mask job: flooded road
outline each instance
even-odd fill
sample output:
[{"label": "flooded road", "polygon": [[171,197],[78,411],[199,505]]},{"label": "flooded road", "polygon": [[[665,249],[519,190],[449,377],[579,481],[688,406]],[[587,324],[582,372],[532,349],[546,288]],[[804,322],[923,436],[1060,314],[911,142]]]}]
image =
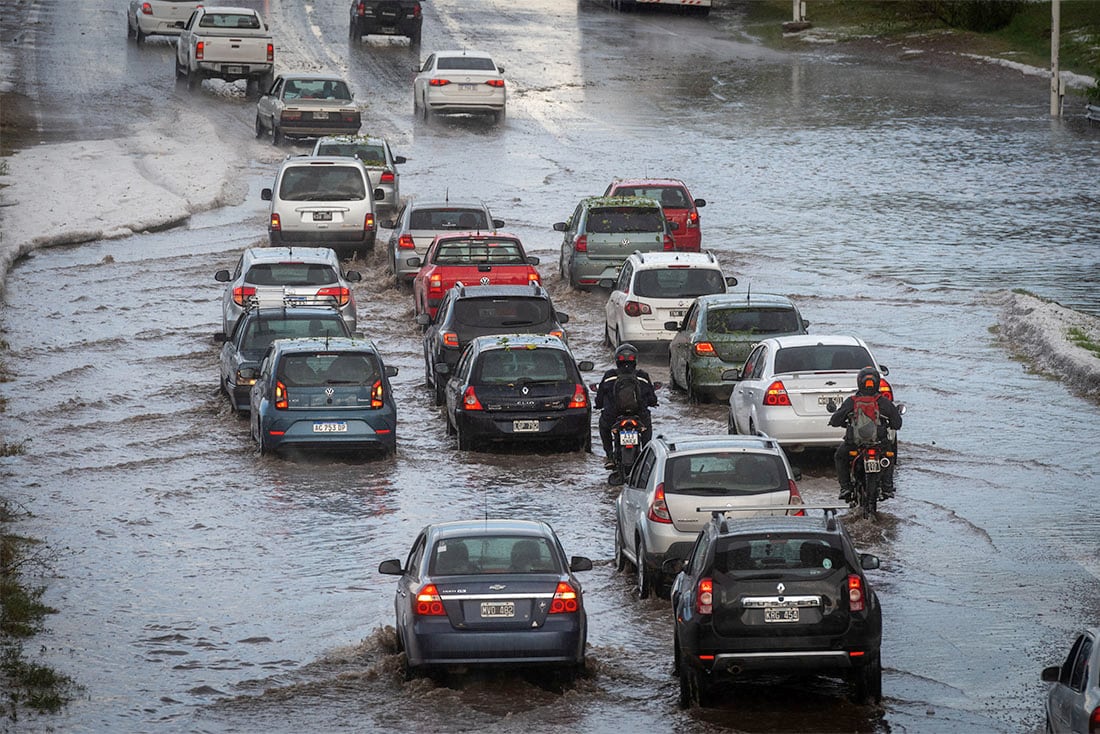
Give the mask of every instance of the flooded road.
[{"label": "flooded road", "polygon": [[[602,294],[572,292],[556,275],[558,234],[551,230],[583,196],[602,192],[613,176],[676,176],[703,199],[703,241],[748,288],[793,297],[816,333],[855,333],[870,343],[907,408],[895,499],[880,527],[854,526],[862,550],[880,555],[884,569],[871,574],[884,608],[882,708],[853,707],[835,681],[763,681],[736,690],[714,710],[678,711],[668,602],[638,599],[612,565],[613,499],[599,455],[458,451],[423,383],[422,351],[410,293],[387,280],[382,249],[350,266],[366,275],[357,288],[359,326],[397,367],[398,453],[381,461],[261,459],[217,389],[218,269],[232,266],[243,247],[266,243],[264,187],[287,151],[252,138],[253,102],[209,83],[195,96],[172,84],[170,44],[126,45],[121,10],[95,1],[40,33],[35,66],[46,108],[79,98],[51,123],[51,136],[106,135],[191,107],[217,122],[251,162],[240,174],[244,202],[195,216],[181,228],[36,252],[9,273],[1,327],[10,350],[0,430],[8,442],[25,442],[26,455],[0,459],[5,494],[34,514],[18,531],[47,540],[56,555],[45,601],[60,610],[40,637],[44,661],[81,682],[86,690],[59,715],[18,726],[63,731],[380,731],[1023,732],[1042,728],[1041,668],[1061,661],[1076,629],[1100,618],[1100,542],[1093,489],[1100,470],[1100,407],[1027,370],[996,337],[1000,297],[1015,287],[1100,315],[1100,224],[1095,179],[1100,136],[1048,120],[1045,85],[1003,70],[951,70],[911,59],[855,57],[836,47],[779,54],[749,40],[734,9],[707,18],[612,13],[585,3],[433,2],[425,11],[423,52],[470,45],[494,52],[510,83],[508,122],[499,128],[477,119],[413,120],[410,85],[420,54],[395,40],[348,46],[344,2],[304,4],[265,1],[285,67],[345,72],[366,108],[366,124],[410,160],[401,170],[406,197],[483,199],[536,256],[578,357],[606,368]],[[394,581],[375,572],[380,560],[404,556],[416,532],[429,521],[486,516],[544,518],[556,528],[568,553],[592,557],[597,567],[582,576],[589,614],[590,676],[563,692],[529,679],[494,676],[402,683],[391,634]],[[724,433],[724,405],[694,405],[665,388],[653,422],[664,433]],[[811,503],[836,496],[829,456],[792,455],[805,474],[799,488]],[[97,73],[71,74],[50,59],[86,67],[73,38],[83,30],[109,39]],[[667,356],[649,353],[643,365],[667,384]]]}]

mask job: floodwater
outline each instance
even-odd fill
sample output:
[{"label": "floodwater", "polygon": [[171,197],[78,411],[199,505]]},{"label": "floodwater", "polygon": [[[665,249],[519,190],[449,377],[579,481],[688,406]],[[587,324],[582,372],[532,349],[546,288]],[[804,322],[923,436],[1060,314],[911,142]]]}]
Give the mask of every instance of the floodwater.
[{"label": "floodwater", "polygon": [[[284,152],[252,138],[252,103],[240,96],[172,87],[170,44],[126,45],[121,9],[98,1],[44,9],[31,68],[44,109],[66,111],[47,122],[47,137],[111,136],[133,124],[154,124],[185,105],[217,119],[253,160],[240,176],[249,193],[242,203],[199,215],[177,229],[37,252],[10,273],[0,327],[10,348],[0,431],[27,454],[0,460],[4,492],[33,515],[16,530],[48,541],[53,572],[44,601],[60,610],[40,637],[42,660],[79,681],[85,690],[59,715],[4,724],[18,729],[72,731],[390,731],[1023,732],[1042,728],[1041,667],[1060,662],[1077,628],[1100,619],[1100,543],[1093,490],[1100,471],[1100,408],[1020,364],[996,334],[1001,296],[1015,287],[1100,315],[1095,131],[1048,119],[1045,82],[997,69],[954,70],[906,57],[860,58],[838,46],[771,52],[744,36],[735,7],[709,18],[613,13],[585,3],[438,0],[425,8],[423,51],[470,45],[494,51],[511,84],[508,121],[500,128],[472,118],[414,122],[409,88],[419,54],[399,41],[347,45],[345,3],[264,2],[286,68],[326,68],[346,73],[367,103],[369,124],[409,159],[401,181],[405,196],[484,199],[537,256],[579,357],[607,366],[601,293],[573,293],[557,276],[555,223],[615,176],[676,176],[703,199],[704,243],[751,289],[795,297],[815,333],[857,333],[873,346],[907,412],[895,498],[880,525],[853,527],[862,549],[882,557],[883,569],[871,575],[884,607],[882,708],[849,705],[839,682],[765,680],[733,690],[720,707],[678,711],[668,602],[638,599],[612,565],[612,501],[600,455],[458,451],[424,386],[420,339],[409,292],[387,283],[382,251],[351,264],[369,276],[357,287],[360,326],[398,368],[399,450],[392,460],[261,459],[216,388],[217,269],[231,266],[243,247],[265,243],[265,204],[258,198]],[[430,521],[485,516],[546,518],[558,531],[568,553],[592,557],[597,567],[582,577],[589,618],[590,676],[561,691],[536,678],[488,675],[402,683],[392,643],[392,579],[375,572],[381,560],[404,556],[417,530]],[[653,417],[658,431],[723,433],[723,405],[692,406],[666,387]],[[829,456],[795,455],[809,502],[834,497]],[[93,74],[80,38],[104,38]],[[665,355],[643,359],[656,378],[668,382]]]}]

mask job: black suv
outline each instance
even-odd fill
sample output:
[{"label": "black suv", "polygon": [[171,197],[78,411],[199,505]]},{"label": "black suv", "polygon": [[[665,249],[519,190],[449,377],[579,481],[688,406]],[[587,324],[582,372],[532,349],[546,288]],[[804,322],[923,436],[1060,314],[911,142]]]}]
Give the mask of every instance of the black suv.
[{"label": "black suv", "polygon": [[562,325],[568,322],[568,315],[555,310],[548,293],[541,285],[522,286],[516,285],[466,286],[459,284],[444,293],[433,322],[427,312],[417,315],[417,322],[426,328],[423,341],[426,378],[429,385],[433,386],[436,406],[443,403],[446,378],[436,375],[436,365],[446,363],[452,372],[466,346],[476,336],[518,333],[548,334],[565,339]]},{"label": "black suv", "polygon": [[354,40],[360,40],[363,36],[371,34],[399,35],[408,37],[412,45],[418,45],[421,39],[422,21],[422,8],[419,0],[353,0],[350,7],[349,36]]},{"label": "black suv", "polygon": [[778,516],[726,519],[717,508],[697,540],[687,561],[669,559],[664,567],[667,572],[680,571],[673,587],[675,673],[680,677],[680,706],[709,705],[716,683],[762,672],[822,674],[842,677],[851,684],[856,703],[878,702],[881,698],[881,607],[863,571],[880,567],[877,556],[858,553],[832,507],[806,506],[807,517]]}]

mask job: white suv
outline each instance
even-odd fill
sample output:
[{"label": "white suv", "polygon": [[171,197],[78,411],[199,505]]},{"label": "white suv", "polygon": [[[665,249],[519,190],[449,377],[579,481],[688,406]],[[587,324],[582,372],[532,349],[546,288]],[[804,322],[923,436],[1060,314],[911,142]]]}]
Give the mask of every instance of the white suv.
[{"label": "white suv", "polygon": [[634,344],[666,344],[678,333],[665,327],[667,322],[681,320],[696,298],[703,295],[728,292],[726,287],[736,285],[736,278],[725,275],[713,253],[670,252],[652,253],[634,252],[625,262],[606,302],[605,335],[607,343],[613,346],[626,342]]}]

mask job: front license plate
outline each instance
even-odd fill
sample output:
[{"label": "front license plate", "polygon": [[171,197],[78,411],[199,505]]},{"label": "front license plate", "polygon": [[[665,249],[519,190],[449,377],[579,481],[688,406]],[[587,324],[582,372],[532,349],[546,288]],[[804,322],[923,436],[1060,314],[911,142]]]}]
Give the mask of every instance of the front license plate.
[{"label": "front license plate", "polygon": [[639,436],[637,431],[622,431],[620,434],[620,441],[621,445],[630,447],[638,445]]},{"label": "front license plate", "polygon": [[795,608],[764,608],[764,621],[767,623],[799,622],[799,610],[796,606]]},{"label": "front license plate", "polygon": [[328,111],[316,111],[312,113],[313,119],[317,120],[328,119]]},{"label": "front license plate", "polygon": [[538,432],[540,426],[538,420],[513,420],[513,431],[518,433],[527,432]]},{"label": "front license plate", "polygon": [[864,464],[864,470],[868,473],[877,473],[881,472],[881,465],[879,459],[865,459]]},{"label": "front license plate", "polygon": [[225,72],[231,74],[242,74],[245,70],[243,66],[235,65],[230,65],[225,68]]},{"label": "front license plate", "polygon": [[480,608],[481,618],[511,618],[515,616],[515,602],[482,602]]},{"label": "front license plate", "polygon": [[338,433],[347,432],[348,428],[346,422],[340,421],[342,422],[322,422],[313,424],[313,433]]},{"label": "front license plate", "polygon": [[313,213],[312,217],[313,221],[332,221],[332,212],[325,212],[319,211]]}]

